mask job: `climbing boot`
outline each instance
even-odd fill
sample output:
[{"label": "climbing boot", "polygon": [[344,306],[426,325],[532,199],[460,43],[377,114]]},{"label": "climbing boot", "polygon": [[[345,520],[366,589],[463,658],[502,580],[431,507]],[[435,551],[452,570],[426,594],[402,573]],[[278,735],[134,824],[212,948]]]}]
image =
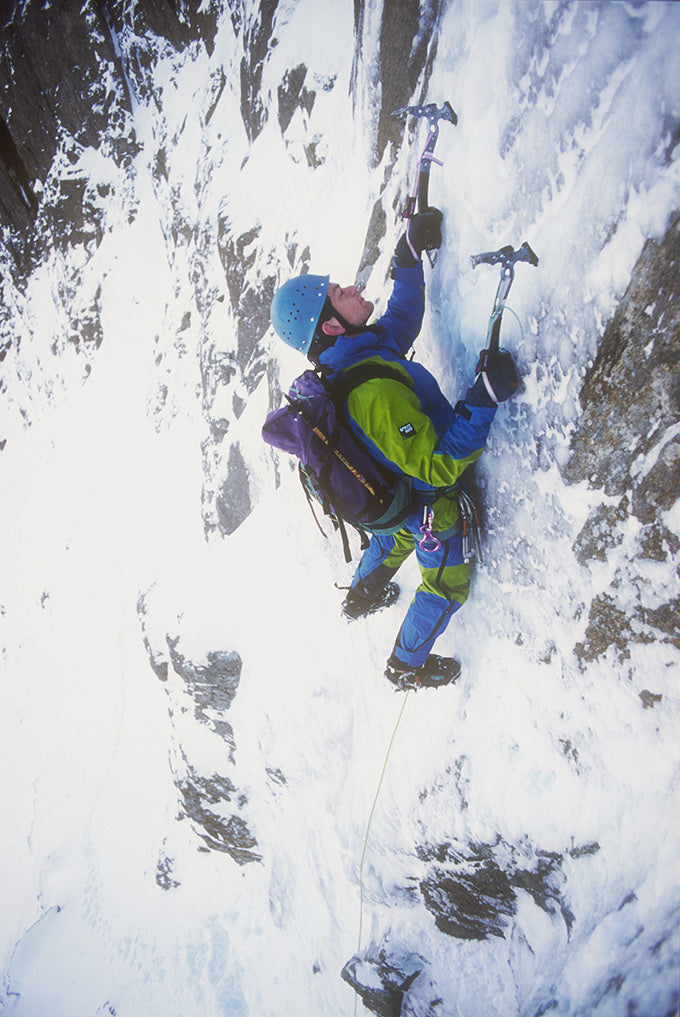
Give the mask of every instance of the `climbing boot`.
[{"label": "climbing boot", "polygon": [[444,657],[432,653],[423,664],[418,667],[412,667],[397,659],[394,654],[388,660],[385,671],[385,677],[400,690],[417,689],[423,687],[438,687],[455,682],[461,673],[461,664],[456,658]]},{"label": "climbing boot", "polygon": [[352,621],[381,611],[392,605],[398,598],[400,590],[399,586],[393,582],[388,582],[382,589],[374,592],[367,592],[360,583],[355,587],[350,589],[342,606],[342,613],[348,620]]}]

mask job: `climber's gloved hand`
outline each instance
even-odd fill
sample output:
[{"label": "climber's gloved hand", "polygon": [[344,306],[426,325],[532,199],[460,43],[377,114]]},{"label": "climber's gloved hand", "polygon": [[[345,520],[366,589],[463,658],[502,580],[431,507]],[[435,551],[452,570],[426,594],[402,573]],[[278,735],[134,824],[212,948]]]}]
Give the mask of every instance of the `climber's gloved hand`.
[{"label": "climber's gloved hand", "polygon": [[506,400],[516,393],[520,387],[520,378],[512,357],[508,350],[502,349],[494,351],[485,348],[480,354],[475,373],[475,381],[465,400],[472,405],[494,406]]},{"label": "climber's gloved hand", "polygon": [[[402,267],[413,267],[424,251],[438,250],[442,242],[441,228],[443,216],[439,209],[433,207],[421,212],[417,213],[410,219],[407,231],[399,240],[395,249],[395,258],[396,264]],[[413,255],[415,250],[417,257]]]},{"label": "climber's gloved hand", "polygon": [[415,214],[410,221],[409,230],[409,238],[413,247],[421,254],[424,250],[428,251],[441,248],[442,239],[441,228],[443,218],[442,213],[439,209],[432,207],[425,211]]}]

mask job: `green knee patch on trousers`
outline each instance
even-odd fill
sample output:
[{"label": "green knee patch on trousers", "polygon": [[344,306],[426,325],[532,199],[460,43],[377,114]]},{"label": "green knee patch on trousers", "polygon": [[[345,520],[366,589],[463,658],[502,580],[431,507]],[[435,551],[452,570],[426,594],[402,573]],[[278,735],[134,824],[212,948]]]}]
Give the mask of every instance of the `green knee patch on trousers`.
[{"label": "green knee patch on trousers", "polygon": [[383,564],[392,568],[398,568],[408,557],[414,551],[414,536],[407,530],[401,530],[393,535],[393,548],[384,560]]},{"label": "green knee patch on trousers", "polygon": [[422,569],[422,583],[419,589],[445,599],[454,601],[461,605],[467,600],[470,588],[470,570],[468,563],[447,566],[442,568]]}]

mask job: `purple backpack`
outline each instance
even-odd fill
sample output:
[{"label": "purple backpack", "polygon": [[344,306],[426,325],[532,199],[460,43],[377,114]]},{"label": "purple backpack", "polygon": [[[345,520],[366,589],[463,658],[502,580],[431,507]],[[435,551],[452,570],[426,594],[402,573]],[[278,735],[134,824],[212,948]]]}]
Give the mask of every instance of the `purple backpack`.
[{"label": "purple backpack", "polygon": [[404,382],[403,375],[387,367],[368,363],[349,369],[332,386],[312,370],[306,371],[294,381],[287,396],[288,405],[268,414],[262,429],[262,437],[267,443],[298,458],[300,477],[309,501],[314,498],[341,532],[347,560],[351,560],[343,522],[349,523],[362,532],[395,533],[415,508],[410,479],[399,471],[390,471],[375,461],[365,446],[354,434],[345,420],[344,405],[351,391],[365,381],[379,377],[387,377]]}]

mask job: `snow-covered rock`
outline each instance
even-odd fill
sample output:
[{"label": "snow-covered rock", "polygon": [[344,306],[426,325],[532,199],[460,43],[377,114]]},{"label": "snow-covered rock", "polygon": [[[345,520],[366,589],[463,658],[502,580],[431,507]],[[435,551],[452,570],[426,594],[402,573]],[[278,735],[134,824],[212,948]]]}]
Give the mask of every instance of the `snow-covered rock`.
[{"label": "snow-covered rock", "polygon": [[[664,1017],[677,1012],[678,850],[678,415],[679,8],[672,3],[357,2],[324,5],[317,0],[17,3],[6,11],[0,71],[0,406],[0,632],[4,802],[0,1008],[13,1015],[342,1014],[359,1005],[377,1014]],[[331,533],[324,539],[309,515],[292,464],[262,445],[259,426],[305,361],[277,342],[267,322],[271,295],[287,275],[309,270],[363,283],[381,310],[389,292],[389,263],[424,140],[424,124],[391,116],[397,106],[447,99],[457,111],[458,126],[442,125],[429,195],[445,214],[443,248],[427,275],[428,312],[416,350],[454,402],[466,388],[484,337],[497,271],[470,265],[470,254],[529,239],[540,266],[518,266],[502,337],[520,365],[525,390],[500,410],[476,477],[486,516],[485,564],[475,569],[471,599],[441,641],[464,662],[455,686],[396,698],[381,672],[417,577],[407,564],[398,603],[378,617],[348,626],[338,608],[351,574]]]}]

